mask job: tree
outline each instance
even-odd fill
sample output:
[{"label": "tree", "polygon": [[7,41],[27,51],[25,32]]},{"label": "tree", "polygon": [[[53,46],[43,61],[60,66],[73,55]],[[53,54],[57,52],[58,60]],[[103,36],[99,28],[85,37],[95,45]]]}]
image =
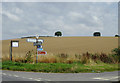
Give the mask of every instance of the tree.
[{"label": "tree", "polygon": [[56,33],[55,31],[55,36],[62,36],[62,32],[58,31]]},{"label": "tree", "polygon": [[119,37],[119,35],[115,35],[115,37]]},{"label": "tree", "polygon": [[95,32],[94,31],[93,36],[101,36],[101,33],[99,32]]}]

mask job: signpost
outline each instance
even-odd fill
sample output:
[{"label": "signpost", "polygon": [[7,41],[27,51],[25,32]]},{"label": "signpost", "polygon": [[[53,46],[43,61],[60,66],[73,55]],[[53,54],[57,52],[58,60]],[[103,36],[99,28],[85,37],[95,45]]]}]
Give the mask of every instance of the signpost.
[{"label": "signpost", "polygon": [[38,45],[37,48],[42,48],[42,46],[40,45]]},{"label": "signpost", "polygon": [[45,51],[43,51],[42,44],[44,41],[45,40],[39,39],[38,40],[39,36],[37,34],[36,39],[28,39],[25,41],[29,42],[33,42],[33,45],[36,46],[37,50],[36,61],[37,64],[38,62],[38,55],[46,55],[48,53]]},{"label": "signpost", "polygon": [[37,48],[37,51],[43,51],[43,48]]},{"label": "signpost", "polygon": [[41,39],[36,39],[38,38],[34,39],[28,39],[25,41],[30,42],[38,42],[36,41],[41,42],[43,43],[45,41]]},{"label": "signpost", "polygon": [[48,53],[45,51],[37,51],[37,54],[40,55],[46,55]]},{"label": "signpost", "polygon": [[18,41],[12,41],[12,47],[19,47],[19,45]]},{"label": "signpost", "polygon": [[12,47],[19,47],[19,41],[14,41],[16,40],[12,41],[11,39],[10,46],[10,61],[12,61]]},{"label": "signpost", "polygon": [[41,42],[34,42],[34,44],[33,42],[34,46],[39,46],[43,43]]}]

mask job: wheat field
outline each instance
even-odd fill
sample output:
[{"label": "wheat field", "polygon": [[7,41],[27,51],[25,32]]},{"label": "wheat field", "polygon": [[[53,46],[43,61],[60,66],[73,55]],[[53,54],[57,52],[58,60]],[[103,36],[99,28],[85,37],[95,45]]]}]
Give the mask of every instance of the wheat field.
[{"label": "wheat field", "polygon": [[[46,50],[48,54],[58,54],[63,53],[71,55],[78,54],[87,53],[85,52],[94,53],[102,53],[100,52],[108,54],[111,53],[111,50],[118,47],[118,37],[41,37],[38,39],[43,39],[44,41],[43,45],[42,43],[43,49],[45,52]],[[22,39],[11,39],[14,40],[19,40],[19,47],[17,48],[14,47],[13,50],[13,55],[27,55],[25,54],[29,51],[32,51],[32,49],[35,53],[36,51],[36,47],[32,45],[34,44],[30,42],[26,42],[26,38]],[[2,40],[2,55],[9,55],[10,45],[10,41],[12,40]]]}]

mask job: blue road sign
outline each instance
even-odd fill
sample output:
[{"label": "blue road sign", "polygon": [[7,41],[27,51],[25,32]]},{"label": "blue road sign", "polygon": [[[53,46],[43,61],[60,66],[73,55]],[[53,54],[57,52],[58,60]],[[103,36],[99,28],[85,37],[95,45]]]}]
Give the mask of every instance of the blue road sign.
[{"label": "blue road sign", "polygon": [[34,46],[38,46],[42,45],[42,42],[34,42],[33,44]]},{"label": "blue road sign", "polygon": [[42,48],[42,46],[40,45],[38,45],[37,48]]},{"label": "blue road sign", "polygon": [[43,51],[43,48],[37,48],[37,51]]}]

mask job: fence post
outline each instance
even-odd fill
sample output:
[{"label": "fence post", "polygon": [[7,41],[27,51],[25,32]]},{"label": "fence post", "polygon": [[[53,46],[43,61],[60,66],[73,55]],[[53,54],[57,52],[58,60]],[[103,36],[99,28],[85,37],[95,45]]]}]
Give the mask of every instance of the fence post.
[{"label": "fence post", "polygon": [[12,40],[10,43],[10,61],[12,61]]}]

